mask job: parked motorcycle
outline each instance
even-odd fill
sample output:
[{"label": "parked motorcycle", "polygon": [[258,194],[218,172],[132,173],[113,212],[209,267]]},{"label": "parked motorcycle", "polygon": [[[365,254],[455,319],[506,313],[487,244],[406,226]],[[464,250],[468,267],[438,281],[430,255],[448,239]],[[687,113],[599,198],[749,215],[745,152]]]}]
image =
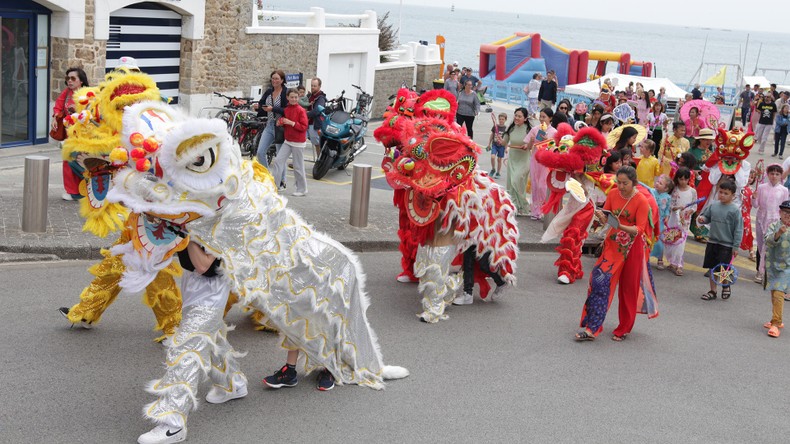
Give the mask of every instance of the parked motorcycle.
[{"label": "parked motorcycle", "polygon": [[330,169],[336,169],[343,170],[361,153],[367,148],[364,137],[366,133],[372,99],[371,95],[362,90],[359,86],[351,85],[359,91],[356,98],[356,104],[351,111],[347,111],[349,99],[344,97],[345,89],[341,92],[340,96],[327,102],[327,106],[322,110],[323,121],[320,139],[320,154],[313,167],[313,178],[319,180],[325,176]]}]

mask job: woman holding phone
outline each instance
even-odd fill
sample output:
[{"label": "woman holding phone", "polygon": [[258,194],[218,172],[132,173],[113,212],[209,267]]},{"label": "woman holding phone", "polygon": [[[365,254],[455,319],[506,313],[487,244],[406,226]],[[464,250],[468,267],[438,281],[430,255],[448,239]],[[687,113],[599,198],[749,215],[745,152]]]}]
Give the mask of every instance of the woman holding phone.
[{"label": "woman holding phone", "polygon": [[602,330],[604,321],[616,289],[618,289],[619,307],[619,324],[613,333],[612,340],[623,341],[633,328],[637,311],[648,314],[651,318],[658,315],[655,292],[647,267],[647,258],[651,248],[648,241],[653,230],[649,215],[653,212],[648,199],[637,187],[637,178],[635,168],[628,166],[623,166],[616,172],[617,190],[612,190],[608,195],[602,211],[596,209],[596,216],[601,223],[608,226],[602,253],[591,273],[588,295],[584,306],[580,326],[585,328],[574,336],[577,341],[593,341]]}]

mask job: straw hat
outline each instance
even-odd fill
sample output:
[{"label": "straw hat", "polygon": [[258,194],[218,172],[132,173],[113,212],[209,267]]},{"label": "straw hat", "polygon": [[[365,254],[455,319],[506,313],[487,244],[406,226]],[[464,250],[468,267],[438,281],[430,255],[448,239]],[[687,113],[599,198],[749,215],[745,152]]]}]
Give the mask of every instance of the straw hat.
[{"label": "straw hat", "polygon": [[644,126],[636,124],[625,124],[627,125],[622,125],[612,130],[607,136],[607,144],[610,149],[614,147],[619,139],[622,133],[626,127],[632,127],[637,130],[637,138],[634,144],[635,146],[642,141],[647,137],[647,130]]},{"label": "straw hat", "polygon": [[715,133],[712,129],[708,128],[700,128],[698,136],[695,137],[695,139],[714,140],[715,138]]}]

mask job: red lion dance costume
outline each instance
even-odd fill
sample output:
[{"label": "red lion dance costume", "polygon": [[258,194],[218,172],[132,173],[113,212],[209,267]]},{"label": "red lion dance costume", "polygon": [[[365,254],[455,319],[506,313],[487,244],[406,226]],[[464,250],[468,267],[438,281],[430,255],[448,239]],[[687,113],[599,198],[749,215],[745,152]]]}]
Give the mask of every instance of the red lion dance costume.
[{"label": "red lion dance costume", "polygon": [[[542,208],[544,214],[551,212],[557,213],[542,237],[542,243],[560,236],[559,246],[555,249],[560,255],[555,264],[558,268],[558,283],[570,284],[583,277],[584,273],[580,259],[583,245],[594,216],[595,205],[591,198],[593,182],[583,174],[596,168],[600,161],[606,147],[606,139],[596,128],[583,128],[576,134],[569,124],[560,124],[554,138],[538,146],[535,155],[538,162],[551,170],[547,179],[550,196]],[[567,189],[572,196],[561,210],[560,205]]]},{"label": "red lion dance costume", "polygon": [[704,208],[712,203],[716,198],[715,194],[719,180],[724,176],[733,176],[738,189],[736,204],[740,206],[740,192],[748,183],[751,167],[750,163],[746,159],[755,142],[753,133],[743,131],[737,128],[728,132],[719,127],[715,142],[715,149],[713,153],[702,167],[701,182],[696,186],[698,197],[707,199],[699,203],[697,210],[701,213]]},{"label": "red lion dance costume", "polygon": [[473,246],[478,261],[487,265],[474,270],[475,281],[480,285],[481,296],[485,298],[491,289],[485,277],[494,274],[504,283],[515,284],[518,230],[515,218],[515,208],[504,190],[475,168],[480,149],[454,121],[457,105],[454,97],[445,90],[433,90],[418,96],[406,89],[400,89],[393,105],[384,113],[384,123],[373,134],[385,147],[386,153],[382,166],[388,182],[395,190],[394,202],[399,211],[399,234],[403,270],[398,280],[420,280],[419,290],[423,296],[423,313],[417,315],[425,322],[432,323],[448,318],[444,313],[446,305],[453,302],[460,278],[449,274],[450,264],[464,251]]}]

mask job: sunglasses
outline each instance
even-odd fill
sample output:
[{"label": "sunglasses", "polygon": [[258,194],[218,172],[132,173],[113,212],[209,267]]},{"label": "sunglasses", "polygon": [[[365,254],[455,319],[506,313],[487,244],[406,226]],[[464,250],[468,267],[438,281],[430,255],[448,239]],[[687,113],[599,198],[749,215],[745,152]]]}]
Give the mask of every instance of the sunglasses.
[{"label": "sunglasses", "polygon": [[79,80],[79,77],[75,76],[67,76],[65,79],[66,81],[71,80]]},{"label": "sunglasses", "polygon": [[563,106],[557,108],[560,110],[568,110],[568,108]]}]

